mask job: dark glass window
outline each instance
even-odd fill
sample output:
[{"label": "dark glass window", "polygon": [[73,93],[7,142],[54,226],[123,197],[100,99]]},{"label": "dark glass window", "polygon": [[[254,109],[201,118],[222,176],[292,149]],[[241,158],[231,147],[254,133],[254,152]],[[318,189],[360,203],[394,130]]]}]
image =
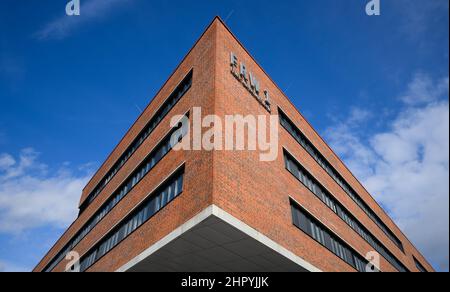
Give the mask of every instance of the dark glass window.
[{"label": "dark glass window", "polygon": [[291,202],[292,215],[293,219],[293,224],[316,241],[347,263],[359,272],[366,272],[366,268],[369,263],[368,261],[351,248],[328,229],[295,203]]},{"label": "dark glass window", "polygon": [[377,225],[400,249],[404,253],[404,249],[402,243],[386,225],[364,201],[333,167],[317,149],[295,125],[287,116],[284,112],[279,109],[280,123],[293,137],[313,158],[335,181],[355,202]]},{"label": "dark glass window", "polygon": [[184,79],[176,88],[159,109],[136,138],[134,140],[104,177],[97,185],[87,197],[85,201],[80,208],[80,216],[85,210],[91,204],[104,188],[140,146],[148,137],[170,111],[191,87],[193,79],[193,71],[190,71]]},{"label": "dark glass window", "polygon": [[[374,235],[369,232],[367,228],[361,223],[341,204],[335,199],[336,198],[308,172],[290,154],[285,151],[284,156],[287,170],[292,174],[321,201],[326,205],[335,213],[347,224],[365,240],[381,255],[399,271],[402,272],[408,272],[407,268],[377,239],[376,239]],[[320,231],[312,229],[313,237],[320,242],[323,240]]]},{"label": "dark glass window", "polygon": [[158,212],[166,206],[173,200],[180,195],[183,189],[183,183],[184,169],[182,169],[165,182],[162,186],[151,195],[132,212],[128,217],[118,224],[116,228],[108,234],[92,249],[80,260],[80,271],[85,271],[97,261],[118,245],[126,238],[140,227]]},{"label": "dark glass window", "polygon": [[169,153],[172,148],[171,139],[174,134],[179,134],[178,141],[180,141],[187,133],[187,129],[182,128],[181,124],[171,130],[171,131],[149,155],[145,158],[141,164],[125,181],[93,216],[57,255],[48,265],[44,271],[48,272],[54,269],[77,244],[114,208],[142,179],[148,173]]},{"label": "dark glass window", "polygon": [[422,264],[414,257],[413,257],[415,264],[418,270],[423,273],[427,273],[428,272]]}]

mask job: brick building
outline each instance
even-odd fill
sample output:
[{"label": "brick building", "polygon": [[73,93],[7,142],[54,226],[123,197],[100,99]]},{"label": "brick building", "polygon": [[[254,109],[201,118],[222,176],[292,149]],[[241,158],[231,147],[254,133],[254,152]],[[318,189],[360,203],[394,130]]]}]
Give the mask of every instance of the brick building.
[{"label": "brick building", "polygon": [[[80,256],[80,271],[317,271],[346,272],[365,271],[367,265],[366,254],[375,251],[380,255],[379,269],[384,272],[407,271],[433,271],[432,267],[314,130],[220,19],[216,18],[197,42],[159,92],[83,190],[79,216],[36,267],[34,271],[64,271],[68,262],[65,258],[70,251],[76,251]],[[169,126],[173,116],[184,116],[193,121],[193,107],[200,107],[203,115],[279,115],[278,158],[274,161],[261,162],[258,151],[176,151],[171,148],[170,138],[175,131],[185,138],[189,133]]]}]

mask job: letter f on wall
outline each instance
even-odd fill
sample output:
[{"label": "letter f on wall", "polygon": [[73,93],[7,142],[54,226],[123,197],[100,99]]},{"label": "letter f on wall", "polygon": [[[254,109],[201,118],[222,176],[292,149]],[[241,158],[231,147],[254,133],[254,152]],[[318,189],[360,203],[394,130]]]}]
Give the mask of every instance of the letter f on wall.
[{"label": "letter f on wall", "polygon": [[372,0],[367,4],[366,8],[366,12],[368,16],[380,16],[381,14],[381,7],[380,0]]},{"label": "letter f on wall", "polygon": [[79,16],[80,14],[80,0],[71,0],[66,6],[66,14],[69,16]]}]

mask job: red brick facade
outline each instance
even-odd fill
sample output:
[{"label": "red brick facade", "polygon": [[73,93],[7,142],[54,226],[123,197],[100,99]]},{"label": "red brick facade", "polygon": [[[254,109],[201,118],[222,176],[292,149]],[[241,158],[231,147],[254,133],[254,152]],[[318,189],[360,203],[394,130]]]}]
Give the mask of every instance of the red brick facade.
[{"label": "red brick facade", "polygon": [[[82,256],[180,165],[185,164],[184,193],[171,203],[92,266],[88,271],[115,271],[178,227],[212,204],[217,206],[323,271],[355,271],[352,267],[321,246],[293,225],[290,206],[290,196],[363,256],[374,249],[290,174],[286,171],[283,158],[283,149],[288,150],[380,241],[411,271],[417,271],[413,256],[429,270],[433,269],[370,195],[296,109],[288,99],[226,27],[220,19],[216,18],[170,78],[92,179],[83,191],[80,204],[84,202],[88,195],[109,170],[177,85],[193,67],[194,73],[192,87],[107,185],[93,202],[80,216],[36,267],[34,271],[43,271],[49,262],[94,214],[116,189],[170,130],[169,120],[175,115],[183,114],[195,107],[201,107],[203,115],[215,114],[221,117],[233,114],[250,115],[271,115],[230,72],[230,52],[235,53],[258,77],[262,88],[270,91],[273,115],[279,106],[288,115],[323,155],[376,213],[401,241],[404,247],[404,254],[339,186],[284,129],[280,127],[279,150],[278,160],[271,162],[260,162],[258,151],[171,151],[75,248]],[[382,257],[381,270],[387,272],[397,270]],[[53,271],[63,271],[67,262],[63,260]]]}]

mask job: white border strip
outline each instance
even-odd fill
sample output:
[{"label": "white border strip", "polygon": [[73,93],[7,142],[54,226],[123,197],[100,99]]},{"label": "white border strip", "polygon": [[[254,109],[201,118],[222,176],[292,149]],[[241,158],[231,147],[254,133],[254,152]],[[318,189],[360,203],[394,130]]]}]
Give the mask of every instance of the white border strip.
[{"label": "white border strip", "polygon": [[117,270],[116,272],[126,272],[139,263],[188,231],[209,217],[214,216],[231,225],[247,235],[275,251],[285,257],[307,270],[311,272],[322,272],[321,270],[278,244],[241,221],[225,211],[214,205],[211,205],[193,218],[150,247],[139,255]]}]

